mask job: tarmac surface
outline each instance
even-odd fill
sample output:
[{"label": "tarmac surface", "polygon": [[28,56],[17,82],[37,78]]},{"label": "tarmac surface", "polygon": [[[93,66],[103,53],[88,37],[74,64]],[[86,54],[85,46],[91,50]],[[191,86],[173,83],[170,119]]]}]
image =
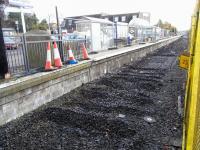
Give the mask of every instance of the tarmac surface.
[{"label": "tarmac surface", "polygon": [[69,150],[131,150],[152,150],[175,149],[180,149],[180,144],[182,133],[182,117],[178,113],[178,97],[184,98],[184,90],[186,79],[186,72],[178,68],[178,56],[182,50],[187,48],[187,39],[181,39],[173,43],[160,49],[138,62],[123,67],[116,72],[106,75],[100,79],[94,81],[84,85],[61,97],[18,119],[0,127],[0,150],[9,149],[13,149],[22,150],[26,149],[30,150],[41,149],[58,150],[62,149]]}]

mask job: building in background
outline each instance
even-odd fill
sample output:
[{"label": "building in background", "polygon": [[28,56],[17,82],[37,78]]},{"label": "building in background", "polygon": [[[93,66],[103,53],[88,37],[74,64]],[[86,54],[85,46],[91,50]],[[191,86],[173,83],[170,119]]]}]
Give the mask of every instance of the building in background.
[{"label": "building in background", "polygon": [[112,22],[108,20],[98,18],[90,17],[82,17],[82,19],[81,20],[76,22],[77,26],[77,32],[81,34],[82,35],[84,35],[83,38],[85,37],[91,41],[91,46],[92,52],[97,51],[103,50],[107,50],[109,48],[114,46],[113,36],[114,38],[113,32],[114,34],[113,22]]},{"label": "building in background", "polygon": [[[149,22],[150,22],[150,13],[146,12],[136,12],[138,13],[134,13],[118,14],[110,14],[102,13],[98,14],[86,15],[85,16],[90,17],[104,19],[106,19],[112,22],[121,22],[128,23],[134,18],[138,18],[143,19]],[[76,30],[76,24],[75,22],[79,20],[82,20],[80,19],[84,16],[73,16],[75,17],[69,17],[65,18],[61,25],[62,29],[67,29],[68,32],[71,33]]]},{"label": "building in background", "polygon": [[144,12],[139,12],[137,13],[132,13],[122,14],[106,15],[102,16],[103,19],[107,19],[113,22],[123,22],[128,23],[134,18],[138,18],[143,19],[149,22],[150,22],[150,13]]}]

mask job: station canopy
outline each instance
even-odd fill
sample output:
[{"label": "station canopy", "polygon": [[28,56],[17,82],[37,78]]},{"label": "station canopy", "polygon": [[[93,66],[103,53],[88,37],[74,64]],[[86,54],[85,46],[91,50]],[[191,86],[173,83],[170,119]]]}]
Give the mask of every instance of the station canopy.
[{"label": "station canopy", "polygon": [[79,21],[76,21],[76,23],[87,23],[85,22],[95,23],[108,24],[112,24],[114,23],[106,19],[102,19],[91,17],[81,17],[83,18]]},{"label": "station canopy", "polygon": [[143,19],[138,18],[134,18],[129,22],[129,26],[132,27],[143,27],[147,28],[152,27],[149,22]]}]

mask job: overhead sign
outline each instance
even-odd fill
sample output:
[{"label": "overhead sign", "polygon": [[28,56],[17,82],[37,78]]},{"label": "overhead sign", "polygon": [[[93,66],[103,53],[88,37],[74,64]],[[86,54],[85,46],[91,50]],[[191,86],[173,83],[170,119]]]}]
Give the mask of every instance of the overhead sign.
[{"label": "overhead sign", "polygon": [[20,7],[29,8],[33,8],[33,5],[29,2],[31,1],[25,0],[9,0],[9,5],[16,7]]}]

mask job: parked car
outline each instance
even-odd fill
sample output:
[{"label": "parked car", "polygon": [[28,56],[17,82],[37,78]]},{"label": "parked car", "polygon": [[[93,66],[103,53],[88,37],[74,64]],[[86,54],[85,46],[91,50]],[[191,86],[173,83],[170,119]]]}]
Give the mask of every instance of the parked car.
[{"label": "parked car", "polygon": [[16,41],[14,40],[12,39],[14,38],[8,37],[4,37],[5,48],[8,50],[17,49],[18,47],[18,45]]},{"label": "parked car", "polygon": [[52,35],[51,34],[50,39],[55,41],[59,40],[58,35]]},{"label": "parked car", "polygon": [[72,40],[76,39],[76,35],[72,33],[71,34],[67,33],[69,34],[66,34],[62,37],[64,41],[67,40]]}]

